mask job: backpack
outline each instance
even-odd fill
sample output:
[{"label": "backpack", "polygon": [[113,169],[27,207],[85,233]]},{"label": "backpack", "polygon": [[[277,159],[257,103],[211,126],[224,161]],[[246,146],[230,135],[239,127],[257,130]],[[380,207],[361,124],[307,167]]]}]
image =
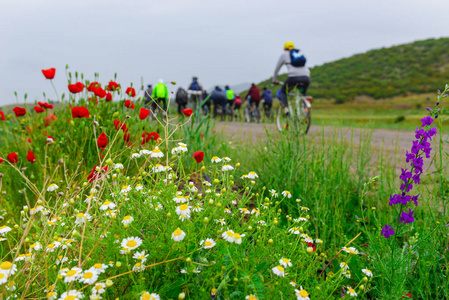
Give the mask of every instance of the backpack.
[{"label": "backpack", "polygon": [[226,90],[227,98],[229,100],[234,100],[234,94],[232,90]]},{"label": "backpack", "polygon": [[198,91],[196,90],[200,90],[199,87],[198,83],[197,81],[193,81],[192,83],[191,90]]},{"label": "backpack", "polygon": [[241,105],[242,104],[242,100],[240,96],[236,96],[235,99],[235,104],[237,105]]},{"label": "backpack", "polygon": [[290,53],[291,65],[295,67],[301,67],[305,66],[306,60],[306,59],[303,54],[299,49],[293,49],[289,51],[291,52]]},{"label": "backpack", "polygon": [[183,88],[179,89],[176,95],[176,101],[180,104],[186,104],[188,101],[188,94]]}]

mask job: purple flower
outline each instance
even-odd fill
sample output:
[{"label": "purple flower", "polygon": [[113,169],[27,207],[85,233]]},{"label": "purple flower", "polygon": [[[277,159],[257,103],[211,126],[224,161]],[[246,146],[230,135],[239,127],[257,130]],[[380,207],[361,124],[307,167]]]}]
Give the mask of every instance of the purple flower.
[{"label": "purple flower", "polygon": [[428,126],[432,124],[433,122],[433,118],[431,116],[428,116],[424,117],[422,120],[421,118],[422,123],[422,127]]},{"label": "purple flower", "polygon": [[403,170],[405,169],[400,169],[402,170],[402,174],[400,175],[400,179],[405,182],[408,182],[408,178],[409,180],[412,176],[412,173],[411,172],[407,172],[407,169]]},{"label": "purple flower", "polygon": [[410,154],[407,150],[406,152],[406,162],[409,163],[409,161],[415,158],[416,156],[415,154],[411,153]]},{"label": "purple flower", "polygon": [[400,217],[399,220],[400,223],[413,223],[415,220],[413,216],[414,210],[413,212],[410,208],[409,211],[409,213],[403,212],[402,212]]},{"label": "purple flower", "polygon": [[394,230],[391,226],[387,225],[382,228],[381,235],[382,235],[386,238],[388,238],[393,235],[395,234]]}]

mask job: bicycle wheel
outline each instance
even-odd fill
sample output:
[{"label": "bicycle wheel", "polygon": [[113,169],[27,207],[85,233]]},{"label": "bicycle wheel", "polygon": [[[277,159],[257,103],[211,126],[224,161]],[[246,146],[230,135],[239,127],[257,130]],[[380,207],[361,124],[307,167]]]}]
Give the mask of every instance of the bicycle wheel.
[{"label": "bicycle wheel", "polygon": [[290,120],[290,116],[288,115],[284,112],[284,108],[280,107],[278,107],[277,111],[276,122],[278,130],[281,132],[288,129],[288,127]]},{"label": "bicycle wheel", "polygon": [[299,134],[304,135],[302,134],[307,134],[308,131],[310,127],[311,121],[311,108],[306,104],[304,99],[302,97],[300,103],[300,104],[296,109],[297,116],[295,124],[298,128]]},{"label": "bicycle wheel", "polygon": [[248,123],[252,122],[251,121],[251,114],[249,110],[248,105],[245,109],[245,121]]}]

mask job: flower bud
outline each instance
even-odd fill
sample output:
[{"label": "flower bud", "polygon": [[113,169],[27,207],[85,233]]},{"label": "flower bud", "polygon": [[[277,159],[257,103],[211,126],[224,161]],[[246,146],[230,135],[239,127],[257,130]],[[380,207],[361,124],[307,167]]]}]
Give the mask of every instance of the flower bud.
[{"label": "flower bud", "polygon": [[113,281],[109,279],[108,280],[107,279],[105,283],[106,287],[111,287],[113,285]]}]

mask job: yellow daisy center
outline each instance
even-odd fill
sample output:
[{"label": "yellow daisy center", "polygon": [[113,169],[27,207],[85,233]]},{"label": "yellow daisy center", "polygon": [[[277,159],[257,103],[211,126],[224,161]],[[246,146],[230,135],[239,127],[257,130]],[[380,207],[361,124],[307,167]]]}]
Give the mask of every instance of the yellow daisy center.
[{"label": "yellow daisy center", "polygon": [[277,266],[277,269],[282,272],[284,272],[284,268],[281,266]]},{"label": "yellow daisy center", "polygon": [[0,230],[6,228],[8,226],[4,225],[6,226],[2,226],[1,225]]},{"label": "yellow daisy center", "polygon": [[84,213],[79,213],[75,216],[78,218],[83,218],[84,217]]},{"label": "yellow daisy center", "polygon": [[125,215],[124,220],[128,220],[131,219],[131,216],[126,216]]},{"label": "yellow daisy center", "polygon": [[100,263],[96,263],[95,265],[94,263],[94,268],[98,269],[102,268],[102,264]]},{"label": "yellow daisy center", "polygon": [[178,236],[182,234],[182,230],[178,228],[178,229],[175,230],[173,234],[176,236]]},{"label": "yellow daisy center", "polygon": [[108,205],[111,204],[111,201],[106,201],[102,204],[104,205]]},{"label": "yellow daisy center", "polygon": [[32,255],[32,253],[28,253],[23,256],[27,257],[31,257]]},{"label": "yellow daisy center", "polygon": [[141,263],[136,263],[135,266],[136,268],[140,268],[141,267]]},{"label": "yellow daisy center", "polygon": [[84,272],[83,278],[85,279],[89,279],[93,277],[93,273],[91,272],[86,272],[85,274]]},{"label": "yellow daisy center", "polygon": [[257,298],[255,296],[251,295],[250,295],[248,299],[251,300],[257,300]]},{"label": "yellow daisy center", "polygon": [[188,205],[186,204],[184,204],[180,206],[180,210],[187,210],[188,209]]},{"label": "yellow daisy center", "polygon": [[241,235],[237,233],[234,233],[234,238],[236,239],[240,239],[241,237]]},{"label": "yellow daisy center", "polygon": [[205,243],[205,246],[210,246],[213,244],[209,241],[205,241],[204,245]]},{"label": "yellow daisy center", "polygon": [[300,296],[306,298],[304,297],[308,297],[308,292],[306,290],[302,290],[299,292]]},{"label": "yellow daisy center", "polygon": [[70,295],[68,296],[67,296],[63,299],[66,300],[76,300],[76,296]]},{"label": "yellow daisy center", "polygon": [[46,289],[49,291],[53,291],[55,287],[54,285],[51,286]]},{"label": "yellow daisy center", "polygon": [[234,233],[231,231],[227,231],[226,234],[230,237],[234,237]]},{"label": "yellow daisy center", "polygon": [[70,270],[69,272],[68,270],[66,277],[71,277],[77,274],[77,271],[75,270]]},{"label": "yellow daisy center", "polygon": [[152,151],[154,153],[160,153],[161,152],[160,149],[157,148]]},{"label": "yellow daisy center", "polygon": [[47,297],[53,297],[55,294],[55,292],[49,292],[47,295]]},{"label": "yellow daisy center", "polygon": [[153,298],[150,294],[146,293],[148,294],[144,294],[142,297],[142,300],[151,300]]},{"label": "yellow daisy center", "polygon": [[127,189],[128,189],[128,186],[124,186],[123,185],[122,190]]},{"label": "yellow daisy center", "polygon": [[129,240],[126,244],[127,247],[130,248],[135,247],[137,244],[137,242],[133,240]]},{"label": "yellow daisy center", "polygon": [[33,247],[37,246],[37,243],[33,243],[35,244],[30,245],[30,248],[35,248]]},{"label": "yellow daisy center", "polygon": [[48,245],[47,248],[51,248],[50,249],[54,247],[55,245],[55,243],[52,243]]},{"label": "yellow daisy center", "polygon": [[160,164],[156,164],[155,167],[158,168],[163,166]]},{"label": "yellow daisy center", "polygon": [[355,293],[355,290],[351,288],[352,289],[348,289],[349,292],[351,293]]},{"label": "yellow daisy center", "polygon": [[289,259],[285,258],[283,258],[282,261],[286,263],[289,263],[291,261]]},{"label": "yellow daisy center", "polygon": [[96,285],[95,288],[97,291],[101,290],[102,288],[102,286],[100,285]]},{"label": "yellow daisy center", "polygon": [[3,279],[6,275],[2,273],[0,273],[0,279]]},{"label": "yellow daisy center", "polygon": [[6,261],[0,264],[0,269],[5,270],[10,270],[12,267],[12,263],[8,261]]}]

